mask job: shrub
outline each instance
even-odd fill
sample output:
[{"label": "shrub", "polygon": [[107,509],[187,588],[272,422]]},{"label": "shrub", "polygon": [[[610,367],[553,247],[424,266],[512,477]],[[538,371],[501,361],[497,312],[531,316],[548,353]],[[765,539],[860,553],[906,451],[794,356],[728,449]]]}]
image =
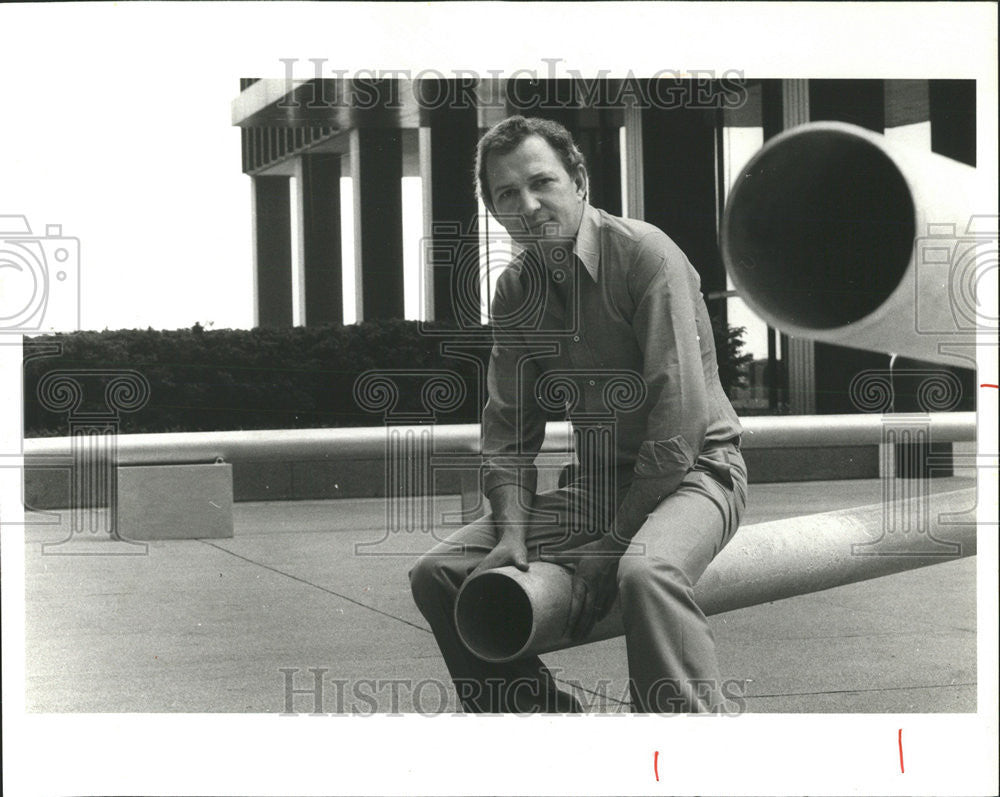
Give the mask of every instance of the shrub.
[{"label": "shrub", "polygon": [[[54,370],[112,371],[126,369],[140,372],[152,386],[149,401],[139,412],[121,414],[119,430],[123,433],[374,426],[383,423],[383,415],[364,410],[354,398],[354,384],[357,377],[369,370],[446,369],[456,372],[465,386],[465,399],[454,410],[436,415],[440,423],[477,423],[484,400],[482,385],[489,354],[488,346],[467,346],[468,358],[441,355],[440,343],[450,337],[421,335],[419,322],[399,320],[375,320],[347,326],[206,330],[198,324],[189,330],[159,331],[153,329],[71,333],[24,340],[24,413],[25,437],[67,435],[67,413],[47,411],[36,396],[40,378]],[[739,385],[740,369],[749,356],[740,356],[742,330],[715,330],[724,388]],[[396,414],[419,413],[422,408],[417,379],[401,378]],[[103,386],[110,378],[97,375],[83,379],[85,386],[81,410],[104,411]],[[447,322],[433,322],[429,327],[445,331],[456,328]],[[463,340],[457,329],[453,341]]]}]

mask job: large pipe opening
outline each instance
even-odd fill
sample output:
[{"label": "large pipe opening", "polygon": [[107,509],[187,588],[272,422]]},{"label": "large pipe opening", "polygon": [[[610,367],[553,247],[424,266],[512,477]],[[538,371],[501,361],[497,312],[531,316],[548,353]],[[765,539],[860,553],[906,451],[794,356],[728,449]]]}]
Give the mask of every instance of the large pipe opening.
[{"label": "large pipe opening", "polygon": [[734,187],[724,221],[722,247],[726,265],[737,288],[777,325],[788,324],[804,329],[822,330],[842,327],[864,318],[880,307],[902,280],[910,263],[916,227],[914,200],[902,174],[889,155],[865,138],[841,129],[802,130],[761,151],[750,163]]},{"label": "large pipe opening", "polygon": [[521,586],[513,579],[501,573],[485,572],[463,586],[456,608],[456,621],[460,636],[468,648],[479,657],[491,661],[509,660],[522,652],[530,640],[533,623],[533,613],[530,601]]}]

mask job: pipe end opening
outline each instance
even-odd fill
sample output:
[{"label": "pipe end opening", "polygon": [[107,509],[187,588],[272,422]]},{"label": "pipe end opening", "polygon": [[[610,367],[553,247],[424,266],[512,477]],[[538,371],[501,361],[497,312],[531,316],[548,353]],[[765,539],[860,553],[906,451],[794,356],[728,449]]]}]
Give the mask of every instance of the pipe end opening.
[{"label": "pipe end opening", "polygon": [[531,637],[533,614],[529,598],[517,581],[501,573],[485,572],[471,580],[462,588],[456,608],[456,621],[461,638],[469,649],[479,657],[489,661],[504,661],[515,657],[525,648]]}]

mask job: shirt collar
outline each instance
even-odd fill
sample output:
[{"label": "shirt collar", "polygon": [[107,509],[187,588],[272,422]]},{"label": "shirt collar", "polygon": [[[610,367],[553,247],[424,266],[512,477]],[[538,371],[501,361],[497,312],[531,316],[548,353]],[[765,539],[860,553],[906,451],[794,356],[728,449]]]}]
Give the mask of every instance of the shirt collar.
[{"label": "shirt collar", "polygon": [[600,258],[600,234],[601,220],[599,212],[588,203],[585,203],[580,226],[574,244],[574,253],[583,264],[593,280],[597,283]]}]

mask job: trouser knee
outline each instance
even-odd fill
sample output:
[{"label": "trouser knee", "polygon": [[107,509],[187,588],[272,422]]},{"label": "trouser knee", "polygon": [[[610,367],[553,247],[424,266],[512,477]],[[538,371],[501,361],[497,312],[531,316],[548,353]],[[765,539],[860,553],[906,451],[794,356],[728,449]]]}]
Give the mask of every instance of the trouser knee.
[{"label": "trouser knee", "polygon": [[462,563],[454,561],[453,557],[435,555],[432,550],[420,557],[409,572],[411,591],[416,604],[422,607],[432,602],[436,604],[442,600],[449,601],[454,598],[464,578]]},{"label": "trouser knee", "polygon": [[409,572],[409,578],[412,596],[418,607],[425,605],[436,595],[440,593],[442,581],[440,564],[436,558],[425,555],[418,559]]},{"label": "trouser knee", "polygon": [[627,554],[620,559],[618,570],[618,588],[623,606],[635,603],[642,603],[652,597],[666,593],[682,599],[691,594],[692,586],[689,580],[682,570],[668,562],[651,557],[640,555],[631,556]]}]

